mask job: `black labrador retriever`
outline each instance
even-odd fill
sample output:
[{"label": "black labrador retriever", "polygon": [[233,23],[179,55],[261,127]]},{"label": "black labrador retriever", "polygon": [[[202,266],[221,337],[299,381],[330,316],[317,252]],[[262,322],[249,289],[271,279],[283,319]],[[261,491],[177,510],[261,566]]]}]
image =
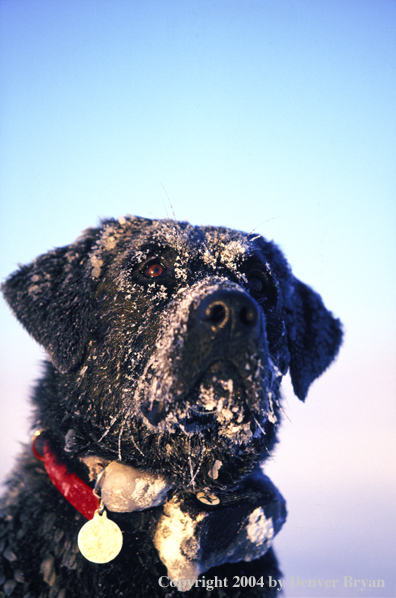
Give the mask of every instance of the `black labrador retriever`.
[{"label": "black labrador retriever", "polygon": [[190,596],[278,596],[283,581],[270,543],[287,518],[284,499],[261,469],[273,447],[280,418],[280,382],[288,370],[298,399],[304,400],[311,382],[325,370],[337,353],[342,335],[340,322],[325,308],[319,295],[294,277],[281,251],[261,236],[218,227],[192,226],[186,222],[130,217],[103,221],[100,227],[86,230],[74,244],[51,251],[22,267],[3,284],[4,297],[29,333],[46,349],[50,359],[34,394],[34,436],[31,449],[26,448],[8,482],[8,491],[2,501],[0,536],[1,542],[0,597],[31,598],[60,598],[171,597],[188,590]]}]

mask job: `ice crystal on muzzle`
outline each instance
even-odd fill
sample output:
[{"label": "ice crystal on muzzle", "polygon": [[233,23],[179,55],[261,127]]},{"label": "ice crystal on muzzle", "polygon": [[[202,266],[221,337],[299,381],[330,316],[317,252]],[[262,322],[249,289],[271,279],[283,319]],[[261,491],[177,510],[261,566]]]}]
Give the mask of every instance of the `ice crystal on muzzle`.
[{"label": "ice crystal on muzzle", "polygon": [[[238,371],[242,368],[229,361],[218,360],[214,362],[201,376],[188,394],[182,400],[164,401],[154,401],[142,412],[152,426],[169,429],[179,428],[186,433],[191,434],[207,430],[215,434],[226,436],[231,440],[235,436],[246,441],[254,434],[261,431],[268,415],[269,403],[263,388],[263,380],[257,374],[254,381],[250,372],[251,366],[247,361],[243,375]],[[257,366],[256,373],[262,369]]]}]

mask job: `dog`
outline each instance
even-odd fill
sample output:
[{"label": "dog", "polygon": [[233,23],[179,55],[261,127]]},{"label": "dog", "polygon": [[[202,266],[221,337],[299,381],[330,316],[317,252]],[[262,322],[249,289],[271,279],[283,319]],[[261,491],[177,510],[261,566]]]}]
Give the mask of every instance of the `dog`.
[{"label": "dog", "polygon": [[2,502],[0,536],[0,595],[16,598],[56,598],[173,597],[184,591],[193,597],[210,596],[226,597],[279,595],[283,579],[270,543],[287,518],[284,498],[263,472],[263,464],[273,449],[281,416],[280,382],[288,370],[296,396],[303,401],[313,380],[322,374],[336,356],[342,339],[342,325],[325,307],[320,296],[294,276],[279,247],[260,236],[220,227],[193,226],[186,222],[129,217],[103,220],[99,227],[87,229],[74,244],[48,252],[16,272],[1,286],[6,300],[22,325],[45,349],[49,358],[34,393],[33,438],[31,448],[26,446],[7,482],[8,488]]}]

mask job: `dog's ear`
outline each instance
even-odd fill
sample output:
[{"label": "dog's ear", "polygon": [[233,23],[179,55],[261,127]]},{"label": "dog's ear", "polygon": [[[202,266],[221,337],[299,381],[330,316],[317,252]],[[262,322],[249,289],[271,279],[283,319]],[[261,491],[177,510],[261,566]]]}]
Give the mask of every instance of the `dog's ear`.
[{"label": "dog's ear", "polygon": [[78,362],[82,354],[86,341],[88,320],[93,292],[89,251],[97,237],[97,229],[88,229],[74,244],[54,250],[39,257],[28,266],[23,266],[6,280],[2,287],[5,298],[16,316],[35,340],[46,349],[55,367],[65,373]]},{"label": "dog's ear", "polygon": [[322,374],[338,353],[342,338],[342,331],[341,322],[332,315],[325,307],[320,296],[305,284],[295,278],[294,283],[294,290],[291,300],[291,308],[287,309],[288,313],[287,323],[288,333],[288,344],[291,357],[290,364],[290,374],[295,394],[299,399],[304,400],[310,385],[316,378]]}]

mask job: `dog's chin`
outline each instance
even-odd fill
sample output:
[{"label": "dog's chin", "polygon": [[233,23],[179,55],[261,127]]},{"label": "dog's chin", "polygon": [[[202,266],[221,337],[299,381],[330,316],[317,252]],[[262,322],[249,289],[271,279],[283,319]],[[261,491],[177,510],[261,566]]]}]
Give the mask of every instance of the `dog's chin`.
[{"label": "dog's chin", "polygon": [[178,429],[186,434],[191,435],[208,432],[219,437],[227,437],[240,443],[248,442],[253,435],[261,432],[258,420],[262,418],[262,414],[258,408],[260,404],[260,392],[252,390],[251,382],[249,386],[232,363],[217,361],[212,364],[193,387],[183,398],[174,400],[165,399],[151,401],[143,411],[144,417],[150,427],[162,432],[172,432]]}]

